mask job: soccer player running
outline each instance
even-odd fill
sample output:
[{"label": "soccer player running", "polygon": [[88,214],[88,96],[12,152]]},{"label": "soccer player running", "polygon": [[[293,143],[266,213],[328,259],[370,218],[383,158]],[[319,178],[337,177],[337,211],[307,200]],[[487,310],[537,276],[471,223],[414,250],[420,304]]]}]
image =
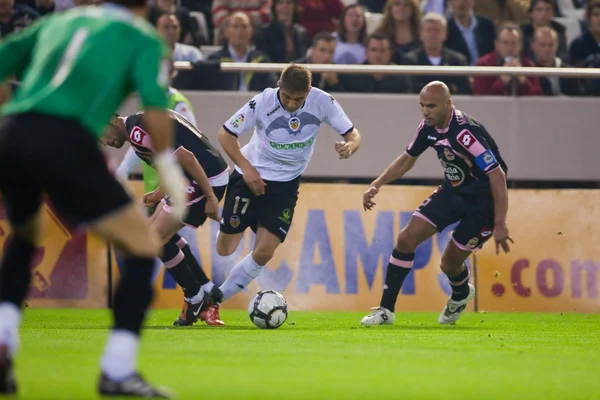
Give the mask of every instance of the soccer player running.
[{"label": "soccer player running", "polygon": [[59,215],[73,226],[87,225],[88,229],[113,242],[122,254],[125,266],[114,299],[114,324],[103,354],[98,389],[101,394],[168,398],[169,394],[150,385],[138,374],[136,365],[140,331],[153,294],[151,283],[154,258],[159,255],[158,239],[144,216],[109,170],[97,142],[114,112],[132,91],[137,91],[146,110],[144,118],[150,129],[152,146],[156,153],[154,161],[163,187],[169,195],[174,214],[183,217],[186,211],[186,180],[173,154],[172,122],[165,110],[169,68],[171,63],[169,52],[154,28],[144,21],[146,1],[132,0],[127,3],[130,9],[114,4],[79,8],[49,16],[18,33],[12,34],[0,43],[0,82],[13,73],[21,78],[20,88],[2,110],[3,120],[0,130],[0,189],[11,227],[11,233],[0,269],[0,393],[8,394],[17,392],[12,360],[18,346],[21,311],[31,280],[30,267],[39,237],[42,194],[47,194]]},{"label": "soccer player running", "polygon": [[452,290],[451,296],[438,319],[439,324],[454,324],[475,294],[475,288],[469,282],[469,271],[464,262],[472,252],[482,248],[483,244],[493,235],[496,243],[496,253],[501,246],[505,253],[509,251],[509,241],[514,243],[507,228],[508,193],[506,183],[507,166],[501,157],[496,144],[483,125],[467,114],[454,108],[448,88],[443,82],[433,81],[426,85],[420,93],[420,105],[424,119],[419,126],[415,137],[404,153],[392,162],[363,195],[364,210],[371,210],[375,205],[374,199],[382,186],[403,177],[414,165],[420,155],[429,147],[433,147],[445,172],[445,182],[416,210],[406,226],[401,230],[387,268],[384,289],[379,308],[362,319],[362,325],[392,324],[395,319],[395,303],[404,280],[411,270],[417,246],[433,235],[436,231],[440,232],[453,223],[460,221],[441,259],[441,269],[448,277]]},{"label": "soccer player running", "polygon": [[[255,96],[229,119],[219,131],[218,138],[225,151],[235,164],[225,198],[220,229],[217,240],[217,253],[222,256],[231,255],[237,248],[245,230],[249,227],[255,231],[256,235],[253,251],[233,267],[221,288],[225,301],[239,292],[258,276],[288,234],[296,205],[301,174],[305,171],[313,153],[317,133],[322,122],[327,122],[344,140],[336,142],[334,147],[340,159],[347,159],[359,149],[360,135],[337,101],[327,93],[311,86],[311,73],[302,66],[291,64],[282,71],[277,88],[270,88]],[[238,136],[252,129],[254,133],[249,143],[240,149]]]},{"label": "soccer player running", "polygon": [[[160,186],[144,195],[144,206],[156,209],[151,218],[153,227],[159,234],[163,248],[161,259],[169,272],[184,291],[184,305],[181,315],[173,324],[179,326],[189,326],[194,324],[200,315],[206,311],[209,305],[222,302],[222,293],[209,279],[192,253],[188,244],[178,233],[185,225],[196,229],[206,221],[207,217],[219,221],[218,203],[224,196],[229,178],[229,167],[218,151],[200,131],[179,113],[168,111],[174,127],[175,137],[175,156],[184,170],[188,179],[188,214],[183,220],[172,214],[168,199],[164,198],[164,191]],[[106,145],[120,149],[126,141],[130,142],[132,151],[148,165],[153,166],[155,154],[151,145],[151,137],[147,132],[152,131],[144,119],[144,110],[124,118],[114,117],[106,130],[101,142]],[[210,314],[204,318],[209,325],[223,325],[222,321],[212,318]]]}]

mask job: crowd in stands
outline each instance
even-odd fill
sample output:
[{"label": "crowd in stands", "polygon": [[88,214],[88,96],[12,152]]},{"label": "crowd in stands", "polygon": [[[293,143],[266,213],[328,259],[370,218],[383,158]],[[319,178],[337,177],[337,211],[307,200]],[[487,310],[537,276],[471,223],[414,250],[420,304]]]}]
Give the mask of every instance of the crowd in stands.
[{"label": "crowd in stands", "polygon": [[[153,0],[147,17],[172,48],[175,61],[189,61],[196,65],[194,73],[185,73],[178,79],[181,88],[244,91],[257,91],[276,85],[276,74],[247,72],[229,73],[218,70],[220,62],[253,62],[389,65],[478,66],[536,66],[558,68],[571,67],[600,67],[600,0],[358,0],[219,0]],[[600,78],[588,79],[502,75],[473,77],[364,74],[354,75],[330,73],[314,74],[314,86],[333,92],[388,93],[418,93],[426,82],[435,79],[446,82],[454,94],[546,96],[555,95],[578,96],[600,96]],[[0,0],[0,39],[23,28],[42,16],[82,5],[93,4],[96,0]]]}]

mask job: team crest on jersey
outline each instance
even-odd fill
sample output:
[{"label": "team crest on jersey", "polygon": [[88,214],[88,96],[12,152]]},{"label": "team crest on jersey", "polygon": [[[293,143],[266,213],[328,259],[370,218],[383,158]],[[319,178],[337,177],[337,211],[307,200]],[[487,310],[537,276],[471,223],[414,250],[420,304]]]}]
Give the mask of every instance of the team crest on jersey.
[{"label": "team crest on jersey", "polygon": [[455,156],[453,152],[448,148],[444,148],[444,155],[448,161],[453,161],[455,158]]},{"label": "team crest on jersey", "polygon": [[234,228],[240,227],[239,226],[241,222],[240,218],[236,215],[232,215],[234,216],[231,216],[229,221],[231,226]]},{"label": "team crest on jersey", "polygon": [[494,159],[492,155],[488,152],[486,152],[483,158],[484,162],[488,165],[493,163]]},{"label": "team crest on jersey", "polygon": [[295,133],[300,127],[300,119],[296,117],[292,117],[289,121],[289,126]]}]

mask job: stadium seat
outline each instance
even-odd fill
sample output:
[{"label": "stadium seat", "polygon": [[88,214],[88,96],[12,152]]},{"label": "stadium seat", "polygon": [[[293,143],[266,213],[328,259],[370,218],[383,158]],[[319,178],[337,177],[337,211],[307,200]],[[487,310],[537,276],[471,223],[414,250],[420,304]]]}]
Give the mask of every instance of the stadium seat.
[{"label": "stadium seat", "polygon": [[566,27],[566,40],[569,45],[575,38],[581,34],[581,25],[579,20],[571,17],[565,18],[553,18],[558,22],[562,24]]},{"label": "stadium seat", "polygon": [[382,17],[382,13],[377,13],[367,12],[366,14],[365,12],[365,17],[367,29],[367,34],[371,34],[376,29],[379,24]]}]

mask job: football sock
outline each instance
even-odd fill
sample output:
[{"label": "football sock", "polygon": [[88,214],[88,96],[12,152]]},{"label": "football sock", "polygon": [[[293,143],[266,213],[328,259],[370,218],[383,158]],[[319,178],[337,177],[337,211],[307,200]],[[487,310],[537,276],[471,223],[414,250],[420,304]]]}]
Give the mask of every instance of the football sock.
[{"label": "football sock", "polygon": [[220,288],[224,296],[224,300],[227,300],[245,288],[257,277],[258,277],[263,268],[263,266],[258,265],[252,256],[252,252],[233,267],[224,283],[222,284]]},{"label": "football sock", "polygon": [[189,245],[186,240],[178,235],[173,236],[179,238],[176,242],[176,244],[183,253],[187,264],[192,273],[198,282],[202,285],[206,284],[210,281],[204,271],[202,267],[196,258],[192,253]]},{"label": "football sock", "polygon": [[447,275],[451,286],[452,292],[451,299],[455,301],[459,301],[463,300],[468,297],[469,293],[469,285],[468,287],[470,273],[468,268],[465,265],[463,271],[455,276]]},{"label": "football sock", "polygon": [[0,344],[6,345],[10,353],[13,354],[18,350],[19,344],[19,338],[18,333],[21,317],[21,311],[16,305],[11,302],[2,302],[0,305]]},{"label": "football sock", "polygon": [[139,335],[147,309],[151,302],[153,296],[153,292],[151,279],[153,271],[153,266],[154,260],[151,258],[129,258],[124,260],[124,267],[115,293],[113,313],[114,315],[114,330],[126,330],[132,332],[135,336]]},{"label": "football sock", "polygon": [[186,298],[192,298],[198,294],[201,286],[192,272],[188,264],[184,254],[174,242],[171,239],[163,248],[163,253],[162,260],[164,263],[166,270],[171,274],[174,279],[182,288]]},{"label": "football sock", "polygon": [[380,306],[394,312],[397,299],[404,280],[411,270],[412,269],[415,253],[402,253],[394,249],[388,265],[385,280],[384,289],[381,301]]},{"label": "football sock", "polygon": [[9,242],[6,248],[0,269],[0,302],[8,302],[12,303],[20,310],[26,297],[29,287],[31,279],[31,274],[30,265],[35,252],[36,247],[30,242],[22,237],[14,235],[8,239]]},{"label": "football sock", "polygon": [[127,379],[136,372],[136,363],[139,344],[139,337],[131,331],[115,329],[110,333],[101,362],[101,369],[111,381],[121,381]]}]

